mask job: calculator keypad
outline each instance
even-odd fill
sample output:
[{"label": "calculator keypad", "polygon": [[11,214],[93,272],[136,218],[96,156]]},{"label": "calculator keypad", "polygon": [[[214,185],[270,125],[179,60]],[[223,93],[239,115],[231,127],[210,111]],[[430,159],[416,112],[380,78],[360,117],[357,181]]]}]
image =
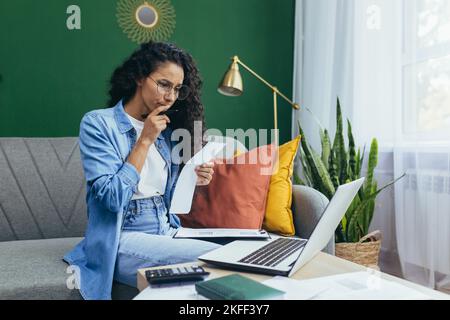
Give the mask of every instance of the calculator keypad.
[{"label": "calculator keypad", "polygon": [[148,270],[145,272],[148,282],[152,284],[161,283],[196,280],[203,280],[204,276],[208,275],[209,273],[205,271],[202,267],[194,265],[189,267],[168,268]]}]

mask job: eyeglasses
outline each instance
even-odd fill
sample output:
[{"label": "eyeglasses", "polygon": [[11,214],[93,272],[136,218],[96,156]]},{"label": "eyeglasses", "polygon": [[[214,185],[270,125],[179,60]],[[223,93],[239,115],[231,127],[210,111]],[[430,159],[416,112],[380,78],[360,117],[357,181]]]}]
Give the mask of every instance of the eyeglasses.
[{"label": "eyeglasses", "polygon": [[164,95],[172,94],[171,93],[173,89],[175,96],[178,100],[184,100],[188,97],[190,93],[190,89],[189,87],[185,85],[181,85],[177,87],[173,87],[172,83],[167,82],[157,81],[152,78],[153,77],[147,76],[153,81],[154,81],[157,86],[158,93]]}]

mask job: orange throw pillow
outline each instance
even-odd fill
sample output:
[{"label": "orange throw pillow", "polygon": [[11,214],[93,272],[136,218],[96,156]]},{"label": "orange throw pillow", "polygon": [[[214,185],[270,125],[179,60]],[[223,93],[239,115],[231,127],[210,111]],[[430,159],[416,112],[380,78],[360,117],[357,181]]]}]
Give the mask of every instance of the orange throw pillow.
[{"label": "orange throw pillow", "polygon": [[261,229],[265,213],[267,196],[269,187],[276,149],[273,145],[266,145],[255,149],[229,160],[219,160],[215,162],[213,179],[208,186],[198,186],[194,195],[192,209],[188,215],[179,215],[183,227],[198,228],[227,228],[250,229]]}]

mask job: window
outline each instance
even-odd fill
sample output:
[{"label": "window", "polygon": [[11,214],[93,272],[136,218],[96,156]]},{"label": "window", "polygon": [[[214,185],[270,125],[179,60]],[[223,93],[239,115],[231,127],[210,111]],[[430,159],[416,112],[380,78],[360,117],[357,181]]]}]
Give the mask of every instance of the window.
[{"label": "window", "polygon": [[416,140],[448,141],[450,134],[450,0],[404,0],[403,51],[403,61],[402,65],[403,73],[403,108],[402,112],[403,124],[403,133],[407,139],[408,135]]}]

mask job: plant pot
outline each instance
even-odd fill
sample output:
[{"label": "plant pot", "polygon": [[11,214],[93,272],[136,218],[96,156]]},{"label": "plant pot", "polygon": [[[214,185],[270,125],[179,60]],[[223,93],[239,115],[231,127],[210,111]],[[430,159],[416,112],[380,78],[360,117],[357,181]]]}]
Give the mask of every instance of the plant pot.
[{"label": "plant pot", "polygon": [[361,238],[359,242],[355,243],[335,243],[335,254],[336,256],[370,268],[379,269],[378,263],[379,259],[379,255],[381,246],[381,231],[377,230],[372,232]]}]

